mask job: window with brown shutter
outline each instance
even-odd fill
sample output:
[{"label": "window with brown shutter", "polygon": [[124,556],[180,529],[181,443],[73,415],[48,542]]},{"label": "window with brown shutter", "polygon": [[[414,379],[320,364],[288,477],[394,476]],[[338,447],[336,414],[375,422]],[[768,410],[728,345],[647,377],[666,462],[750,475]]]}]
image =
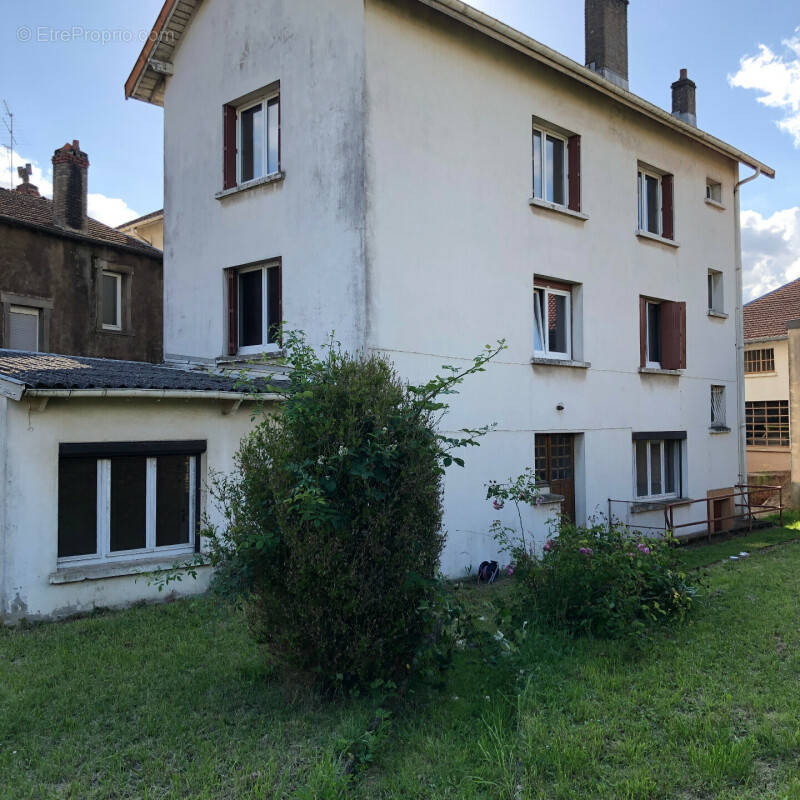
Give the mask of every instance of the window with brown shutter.
[{"label": "window with brown shutter", "polygon": [[686,302],[681,302],[653,300],[640,296],[639,322],[640,332],[640,367],[668,369],[686,369]]},{"label": "window with brown shutter", "polygon": [[568,208],[579,213],[581,209],[581,160],[580,145],[581,137],[578,135],[573,135],[568,138]]},{"label": "window with brown shutter", "polygon": [[227,302],[227,351],[229,355],[236,355],[238,346],[238,275],[236,269],[225,269],[226,282]]},{"label": "window with brown shutter", "polygon": [[236,186],[236,175],[237,149],[236,142],[237,114],[235,106],[229,104],[223,105],[223,142],[224,146],[223,161],[223,188],[228,189]]},{"label": "window with brown shutter", "polygon": [[645,232],[668,239],[674,239],[674,183],[673,176],[640,164],[638,168],[637,190],[638,194],[638,228],[640,232]]},{"label": "window with brown shutter", "polygon": [[268,261],[225,270],[227,301],[227,351],[229,355],[257,355],[266,351],[275,349],[282,344],[280,336],[282,321],[282,295],[281,258]]}]

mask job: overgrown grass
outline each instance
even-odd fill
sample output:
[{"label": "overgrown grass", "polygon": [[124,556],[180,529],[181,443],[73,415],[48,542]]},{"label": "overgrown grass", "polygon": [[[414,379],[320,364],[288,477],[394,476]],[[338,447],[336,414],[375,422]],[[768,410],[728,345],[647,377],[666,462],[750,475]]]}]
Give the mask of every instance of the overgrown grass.
[{"label": "overgrown grass", "polygon": [[787,527],[764,529],[745,534],[738,534],[728,539],[712,538],[710,543],[705,540],[698,540],[694,543],[676,549],[676,556],[683,569],[692,570],[722,561],[743,552],[752,553],[787,541],[800,539],[800,522],[789,519]]},{"label": "overgrown grass", "polygon": [[[479,650],[465,650],[442,690],[418,691],[405,701],[376,734],[368,732],[377,701],[367,698],[326,703],[305,688],[289,684],[266,672],[238,614],[216,612],[207,598],[141,608],[69,622],[0,632],[0,796],[11,798],[494,798],[800,798],[800,545],[791,542],[760,553],[740,541],[752,557],[711,567],[697,608],[686,627],[666,630],[641,646],[532,631],[518,664],[501,659],[497,665],[486,664]],[[471,602],[490,624],[495,590],[468,590]],[[365,768],[347,776],[342,768],[354,751]]]}]

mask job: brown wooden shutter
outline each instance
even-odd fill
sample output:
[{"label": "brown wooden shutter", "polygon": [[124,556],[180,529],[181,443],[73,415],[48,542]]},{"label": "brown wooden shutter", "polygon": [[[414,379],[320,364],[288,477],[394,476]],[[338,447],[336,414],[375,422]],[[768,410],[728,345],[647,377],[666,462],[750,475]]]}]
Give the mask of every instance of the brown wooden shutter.
[{"label": "brown wooden shutter", "polygon": [[685,302],[664,301],[660,304],[661,308],[661,364],[663,369],[686,369],[686,306]]},{"label": "brown wooden shutter", "polygon": [[644,297],[640,297],[640,317],[639,321],[640,337],[640,367],[646,367],[646,350],[647,328],[647,317],[646,312],[647,302]]},{"label": "brown wooden shutter", "polygon": [[223,142],[224,146],[223,163],[223,188],[228,189],[236,186],[236,158],[237,154],[236,139],[236,110],[234,106],[227,104],[223,106]]},{"label": "brown wooden shutter", "polygon": [[238,272],[234,269],[225,269],[226,281],[227,303],[227,351],[229,355],[236,355],[238,348]]},{"label": "brown wooden shutter", "polygon": [[580,138],[580,135],[574,135],[568,138],[568,190],[569,198],[568,209],[579,212],[581,208]]},{"label": "brown wooden shutter", "polygon": [[281,262],[279,261],[277,265],[267,268],[267,275],[268,311],[267,317],[268,329],[268,342],[282,344],[280,333],[281,333],[282,315],[282,285]]},{"label": "brown wooden shutter", "polygon": [[662,237],[670,239],[674,239],[674,235],[673,188],[673,175],[664,175],[661,182],[662,188]]}]

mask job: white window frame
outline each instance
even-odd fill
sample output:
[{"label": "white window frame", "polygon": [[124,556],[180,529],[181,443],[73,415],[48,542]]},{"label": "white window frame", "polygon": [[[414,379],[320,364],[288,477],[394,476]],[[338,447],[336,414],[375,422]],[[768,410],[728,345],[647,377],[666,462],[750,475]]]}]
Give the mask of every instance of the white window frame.
[{"label": "white window frame", "polygon": [[[722,183],[711,178],[706,178],[706,192],[705,199],[713,203],[722,204]],[[718,194],[715,198],[714,194]]]},{"label": "white window frame", "polygon": [[33,352],[40,352],[40,335],[41,313],[40,309],[27,306],[13,305],[9,305],[9,314],[19,314],[36,317],[36,344]]},{"label": "white window frame", "polygon": [[[123,274],[109,270],[103,270],[101,274],[104,280],[107,276],[116,280],[116,323],[113,324],[102,322],[102,330],[109,330],[118,331],[122,330],[122,286]],[[100,287],[101,295],[104,296],[103,287]],[[101,310],[105,317],[105,309],[104,306]]]},{"label": "white window frame", "polygon": [[146,543],[144,548],[119,551],[111,551],[111,458],[97,458],[96,551],[91,554],[58,557],[58,566],[76,562],[87,563],[106,563],[118,561],[135,560],[157,555],[174,556],[195,553],[195,532],[197,516],[197,475],[199,454],[187,455],[189,459],[189,542],[180,544],[156,546],[157,518],[157,457],[147,457],[146,468]]},{"label": "white window frame", "polygon": [[[660,301],[646,300],[645,327],[645,364],[649,368],[661,369],[661,361],[655,361],[650,359],[650,312],[651,306],[660,306]],[[660,345],[663,349],[662,321],[659,316],[659,330],[658,332]]]},{"label": "white window frame", "polygon": [[[532,159],[532,196],[536,199],[565,208],[569,208],[569,165],[568,154],[569,146],[567,137],[553,130],[534,123],[532,127],[531,153]],[[563,189],[564,203],[548,200],[548,177],[546,167],[547,160],[546,153],[547,136],[563,142]],[[541,137],[541,155],[539,167],[542,185],[542,192],[541,197],[537,196],[535,187],[536,167],[534,137],[537,132]]]},{"label": "white window frame", "polygon": [[[638,169],[638,211],[639,215],[638,220],[638,231],[644,233],[648,233],[652,235],[662,236],[663,232],[663,209],[662,186],[663,175],[653,170],[644,168],[640,165]],[[657,216],[657,231],[650,231],[647,227],[648,214],[647,193],[645,190],[645,177],[654,178],[657,182],[657,203],[658,207]]]},{"label": "white window frame", "polygon": [[[237,147],[236,160],[236,183],[240,186],[245,186],[280,174],[280,91],[276,90],[244,104],[236,108],[236,143]],[[241,114],[260,104],[264,115],[263,134],[263,139],[261,143],[264,171],[264,175],[254,176],[246,181],[242,181],[242,155],[243,151],[242,140],[243,131],[241,121]],[[279,117],[276,149],[278,154],[277,163],[274,170],[270,171],[268,162],[269,148],[269,113],[268,106],[270,102],[278,99],[278,113]]]},{"label": "white window frame", "polygon": [[[682,482],[682,471],[683,447],[680,439],[653,439],[651,440],[633,440],[633,477],[634,495],[637,501],[655,501],[679,498]],[[654,442],[660,445],[660,463],[662,488],[666,482],[666,444],[674,445],[677,441],[677,452],[675,460],[675,468],[676,472],[673,476],[675,491],[667,493],[638,495],[638,484],[636,448],[641,442],[645,442],[647,446],[646,452],[647,476],[647,483],[648,491],[652,489],[651,460],[651,446]]]},{"label": "white window frame", "polygon": [[711,296],[708,310],[720,313],[724,313],[724,284],[722,271],[709,268],[707,281]]},{"label": "white window frame", "polygon": [[[262,341],[259,345],[238,346],[237,353],[243,355],[251,355],[277,351],[281,348],[278,342],[267,343],[269,318],[268,270],[272,268],[277,268],[277,263],[270,262],[236,270],[237,307],[239,316],[237,320],[238,326],[241,316],[241,296],[239,292],[239,279],[241,275],[251,272],[262,271],[262,312],[261,337]],[[240,338],[240,331],[237,329],[237,342]]]},{"label": "white window frame", "polygon": [[[538,329],[539,337],[544,349],[536,349],[536,335],[534,335],[534,350],[535,356],[546,358],[569,360],[572,358],[572,311],[571,292],[534,284],[534,326]],[[547,334],[549,328],[549,307],[548,298],[550,294],[565,297],[566,337],[566,352],[550,351]],[[542,325],[540,329],[537,323],[537,291],[543,292],[544,301],[540,316]]]}]

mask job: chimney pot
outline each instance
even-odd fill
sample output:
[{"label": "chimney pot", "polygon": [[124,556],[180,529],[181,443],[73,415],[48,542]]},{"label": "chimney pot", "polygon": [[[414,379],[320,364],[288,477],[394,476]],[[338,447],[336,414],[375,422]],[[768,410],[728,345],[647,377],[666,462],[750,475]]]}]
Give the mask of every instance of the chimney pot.
[{"label": "chimney pot", "polygon": [[696,107],[696,85],[692,80],[688,78],[688,71],[685,67],[680,70],[680,76],[678,80],[671,84],[672,94],[672,114],[677,118],[695,127],[697,126]]},{"label": "chimney pot", "polygon": [[585,65],[619,87],[629,89],[628,74],[627,12],[628,0],[585,0]]},{"label": "chimney pot", "polygon": [[67,143],[55,151],[52,158],[53,172],[53,215],[55,224],[63,228],[86,233],[88,224],[87,205],[89,160],[87,154],[80,150],[79,142],[76,138],[71,145]]}]

